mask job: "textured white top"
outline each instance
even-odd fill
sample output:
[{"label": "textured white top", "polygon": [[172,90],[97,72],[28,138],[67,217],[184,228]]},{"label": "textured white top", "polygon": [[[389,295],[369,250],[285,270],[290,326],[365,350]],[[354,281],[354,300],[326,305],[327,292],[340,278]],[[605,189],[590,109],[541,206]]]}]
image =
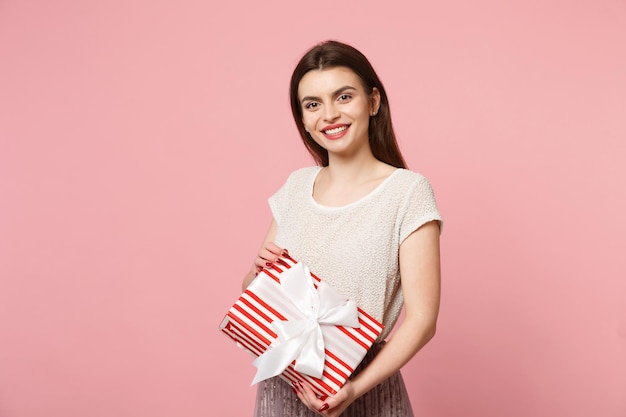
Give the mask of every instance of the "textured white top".
[{"label": "textured white top", "polygon": [[441,221],[431,186],[427,179],[420,174],[404,169],[397,169],[374,190],[359,200],[341,207],[330,207],[319,204],[313,198],[313,185],[320,168],[316,166],[299,169],[291,174],[284,185],[269,199],[269,204],[278,227],[275,243],[288,250],[291,256],[309,266],[312,272],[358,304],[363,309],[386,326],[379,340],[386,338],[398,319],[403,302],[400,284],[399,261],[399,248],[404,239],[424,224],[433,220]]}]

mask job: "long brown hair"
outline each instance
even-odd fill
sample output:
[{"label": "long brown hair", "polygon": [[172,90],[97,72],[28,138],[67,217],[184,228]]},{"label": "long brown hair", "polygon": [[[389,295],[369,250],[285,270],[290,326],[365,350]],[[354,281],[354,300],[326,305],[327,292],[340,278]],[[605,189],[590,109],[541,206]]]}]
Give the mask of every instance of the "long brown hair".
[{"label": "long brown hair", "polygon": [[376,115],[371,117],[369,123],[369,141],[372,152],[376,159],[398,168],[406,168],[406,164],[399,149],[393,129],[388,99],[383,85],[367,58],[359,51],[353,47],[337,41],[329,40],[316,45],[306,52],[295,68],[290,81],[290,98],[292,113],[299,132],[306,147],[318,165],[327,166],[329,162],[327,150],[317,144],[305,129],[302,119],[303,115],[301,105],[298,98],[298,91],[299,83],[306,73],[316,69],[321,70],[336,67],[347,67],[359,76],[368,95],[372,94],[373,88],[377,88],[380,93],[380,106]]}]

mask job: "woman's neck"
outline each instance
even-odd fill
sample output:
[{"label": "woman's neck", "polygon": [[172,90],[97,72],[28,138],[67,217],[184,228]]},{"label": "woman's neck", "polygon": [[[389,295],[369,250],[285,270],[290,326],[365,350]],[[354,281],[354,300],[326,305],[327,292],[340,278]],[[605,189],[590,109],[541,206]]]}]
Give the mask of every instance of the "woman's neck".
[{"label": "woman's neck", "polygon": [[349,158],[333,157],[329,157],[329,165],[325,167],[323,175],[328,182],[336,184],[357,184],[377,178],[388,176],[395,168],[377,159],[370,153],[361,156],[357,158],[353,157]]},{"label": "woman's neck", "polygon": [[329,165],[323,168],[317,175],[313,188],[313,197],[318,203],[328,206],[344,206],[359,200],[371,192],[397,169],[376,159],[372,156],[371,158],[355,159],[329,159]]}]

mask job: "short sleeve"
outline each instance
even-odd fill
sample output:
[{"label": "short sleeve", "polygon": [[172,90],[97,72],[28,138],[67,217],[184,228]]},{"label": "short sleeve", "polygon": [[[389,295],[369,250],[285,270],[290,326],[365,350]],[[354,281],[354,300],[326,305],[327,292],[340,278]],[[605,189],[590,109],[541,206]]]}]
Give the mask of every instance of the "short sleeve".
[{"label": "short sleeve", "polygon": [[438,209],[433,190],[427,178],[417,173],[417,176],[408,191],[400,217],[400,244],[412,233],[418,229],[423,225],[431,221],[439,221],[440,231],[443,225],[443,221]]},{"label": "short sleeve", "polygon": [[268,199],[268,203],[274,219],[279,226],[282,221],[284,213],[288,210],[289,198],[288,199],[291,176],[290,176],[280,189],[277,191]]}]

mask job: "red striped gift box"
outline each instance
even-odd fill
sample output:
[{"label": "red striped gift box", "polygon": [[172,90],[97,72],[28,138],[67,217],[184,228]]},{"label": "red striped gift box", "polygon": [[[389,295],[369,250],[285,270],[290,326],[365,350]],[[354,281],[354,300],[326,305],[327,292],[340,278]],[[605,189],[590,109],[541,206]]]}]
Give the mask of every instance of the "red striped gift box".
[{"label": "red striped gift box", "polygon": [[[281,300],[282,292],[276,290],[280,284],[281,273],[294,265],[298,262],[287,256],[280,260],[278,265],[263,270],[254,280],[229,310],[219,328],[241,347],[256,357],[262,355],[278,336],[272,329],[271,323],[276,320],[302,319],[302,313],[289,302]],[[383,329],[383,325],[360,308],[358,310],[359,328],[340,326],[321,326],[325,345],[325,357],[322,378],[317,378],[294,370],[295,360],[280,374],[281,378],[290,383],[297,381],[306,381],[312,386],[317,395],[323,399],[337,392],[356,368]],[[321,281],[317,276],[311,274],[315,285]]]}]

